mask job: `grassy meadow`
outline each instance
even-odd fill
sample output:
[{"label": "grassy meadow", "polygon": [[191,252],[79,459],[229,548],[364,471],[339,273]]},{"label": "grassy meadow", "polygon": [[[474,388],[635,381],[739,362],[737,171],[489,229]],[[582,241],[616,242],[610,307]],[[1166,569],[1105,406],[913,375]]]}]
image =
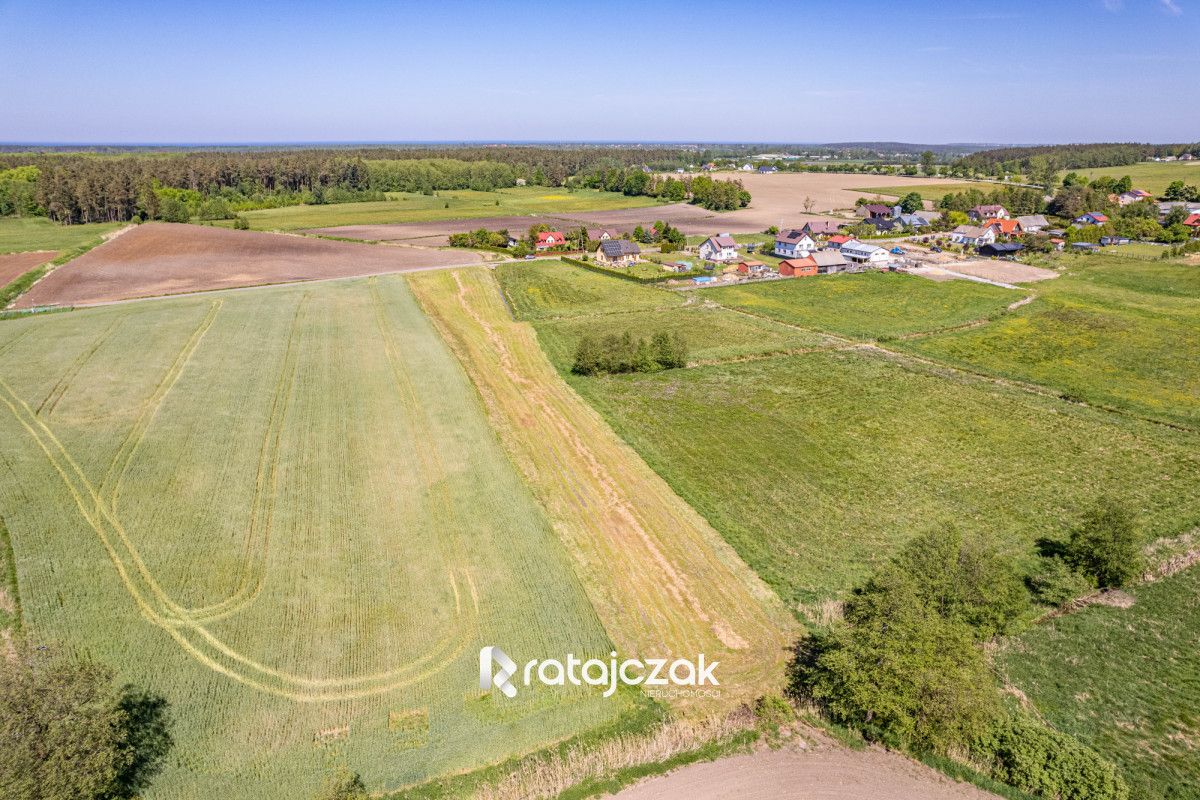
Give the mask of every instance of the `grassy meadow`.
[{"label": "grassy meadow", "polygon": [[477,654],[482,644],[499,644],[517,660],[573,651],[606,656],[612,645],[560,541],[502,449],[463,370],[419,309],[403,278],[393,276],[144,302],[6,322],[0,325],[0,514],[11,536],[25,629],[36,643],[69,644],[116,668],[119,678],[164,695],[173,709],[177,750],[147,799],[309,797],[327,769],[343,764],[361,773],[372,790],[386,790],[500,760],[611,722],[629,703],[586,692],[537,689],[511,699],[479,693]]},{"label": "grassy meadow", "polygon": [[904,347],[933,358],[1006,377],[1044,384],[1066,395],[1164,421],[1200,429],[1200,302],[1200,268],[1173,261],[1151,261],[1117,256],[1095,257],[1064,255],[1057,262],[1067,267],[1061,278],[1036,284],[1037,300],[980,328],[943,334],[905,343]]},{"label": "grassy meadow", "polygon": [[1132,787],[1132,796],[1144,800],[1194,798],[1200,785],[1200,679],[1200,569],[1195,568],[1134,590],[1135,605],[1126,609],[1097,605],[1037,626],[1003,648],[999,660],[1007,679],[1028,696],[1039,713],[1055,726],[1075,736],[1118,764]]},{"label": "grassy meadow", "polygon": [[908,274],[872,271],[867,273],[838,275],[716,288],[702,291],[704,297],[721,305],[795,325],[861,339],[882,339],[959,325],[1002,312],[1006,306],[1022,297],[1020,292],[968,281],[935,282]]},{"label": "grassy meadow", "polygon": [[686,302],[685,295],[601,274],[556,260],[539,259],[535,261],[498,264],[496,270],[504,295],[516,316],[525,320],[548,319],[556,317],[611,313],[679,307]]},{"label": "grassy meadow", "polygon": [[[528,186],[501,189],[491,192],[468,190],[441,190],[432,196],[413,193],[389,193],[386,201],[294,206],[242,212],[253,230],[291,230],[350,225],[404,223],[482,217],[598,211],[657,205],[656,199],[588,189],[568,189]],[[233,221],[225,221],[219,224],[230,226]]]},{"label": "grassy meadow", "polygon": [[62,225],[41,217],[22,218],[18,217],[1,217],[0,222],[0,253],[8,253],[41,250],[68,251],[85,245],[105,234],[118,229],[127,223],[100,223],[77,225]]},{"label": "grassy meadow", "polygon": [[1174,162],[1141,162],[1131,165],[1073,170],[1091,180],[1103,176],[1119,178],[1129,174],[1135,188],[1141,188],[1159,197],[1171,182],[1181,180],[1190,185],[1200,185],[1200,161],[1176,161]]}]

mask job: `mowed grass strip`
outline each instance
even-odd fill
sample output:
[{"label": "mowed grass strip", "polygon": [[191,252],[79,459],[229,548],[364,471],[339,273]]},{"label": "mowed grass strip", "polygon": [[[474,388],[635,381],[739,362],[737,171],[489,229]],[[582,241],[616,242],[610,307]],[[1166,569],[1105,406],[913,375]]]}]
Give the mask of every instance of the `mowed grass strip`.
[{"label": "mowed grass strip", "polygon": [[443,190],[434,195],[410,193],[389,193],[386,201],[294,206],[241,212],[255,230],[292,230],[350,225],[404,223],[484,217],[598,211],[658,205],[657,201],[647,197],[631,197],[618,193],[584,189],[569,191],[559,188],[533,186],[501,189],[491,192],[468,190]]},{"label": "mowed grass strip", "polygon": [[1178,575],[1132,590],[1136,603],[1128,609],[1096,605],[1038,626],[1003,647],[999,661],[1008,680],[1025,694],[1050,723],[1087,743],[1118,764],[1130,783],[1133,797],[1155,800],[1193,797],[1200,784],[1200,630],[1200,569],[1194,567]]},{"label": "mowed grass strip", "polygon": [[495,270],[505,296],[518,319],[531,320],[679,307],[685,303],[685,297],[679,293],[643,285],[614,276],[604,275],[556,260],[539,259],[535,261],[499,264]]},{"label": "mowed grass strip", "polygon": [[423,307],[436,321],[485,400],[492,422],[574,559],[576,571],[620,653],[654,657],[661,654],[704,653],[709,660],[719,660],[720,697],[679,698],[678,707],[703,713],[732,708],[778,686],[794,625],[777,597],[760,581],[724,540],[624,443],[564,382],[540,349],[533,327],[512,320],[491,272],[480,268],[415,274],[409,280]]},{"label": "mowed grass strip", "polygon": [[629,376],[569,379],[574,386],[676,491],[707,518],[793,609],[811,609],[842,595],[917,533],[951,527],[984,533],[1017,562],[1032,559],[1037,538],[1063,539],[1081,512],[1107,493],[1126,499],[1144,521],[1147,538],[1173,534],[1196,523],[1200,497],[1200,440],[1178,432],[910,363],[875,352],[838,351]]},{"label": "mowed grass strip", "polygon": [[1021,292],[968,281],[935,282],[907,274],[871,271],[864,273],[821,276],[701,290],[704,297],[724,306],[768,317],[785,323],[861,339],[884,339],[961,325],[1001,313],[1011,303],[1023,297]]},{"label": "mowed grass strip", "polygon": [[837,345],[840,341],[820,334],[796,329],[771,321],[712,306],[694,304],[672,309],[573,317],[536,322],[539,339],[549,358],[560,371],[570,371],[578,343],[586,335],[598,340],[610,335],[621,336],[627,332],[636,340],[642,338],[649,340],[658,333],[683,336],[688,345],[690,363],[748,358]]},{"label": "mowed grass strip", "polygon": [[[585,653],[606,657],[612,646],[557,537],[490,429],[477,394],[401,279],[383,277],[155,301],[16,320],[0,326],[0,514],[11,535],[27,632],[34,642],[76,647],[115,667],[121,679],[163,694],[172,705],[177,749],[155,793],[183,799],[310,797],[332,759],[348,764],[379,792],[488,764],[612,722],[629,702],[591,692],[538,689],[511,699],[478,693],[478,649],[496,643],[518,660]],[[397,730],[395,718],[421,721]]]},{"label": "mowed grass strip", "polygon": [[1168,261],[1153,262],[1116,256],[1102,257],[1066,256],[1054,262],[1067,267],[1061,278],[1036,285],[1038,300],[979,329],[944,334],[904,343],[903,347],[940,360],[1010,378],[1043,384],[1068,396],[1200,430],[1200,302],[1200,270],[1194,265]]}]

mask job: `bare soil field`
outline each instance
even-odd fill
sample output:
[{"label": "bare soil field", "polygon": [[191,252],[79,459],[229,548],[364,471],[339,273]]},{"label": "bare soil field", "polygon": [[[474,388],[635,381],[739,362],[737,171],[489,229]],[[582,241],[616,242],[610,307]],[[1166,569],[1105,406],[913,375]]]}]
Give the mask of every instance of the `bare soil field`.
[{"label": "bare soil field", "polygon": [[14,304],[18,308],[58,305],[89,305],[138,298],[258,285],[389,273],[479,262],[479,255],[465,251],[452,252],[414,247],[343,243],[296,236],[167,223],[146,223],[94,249],[49,274]]},{"label": "bare soil field", "polygon": [[685,767],[664,776],[647,780],[615,795],[618,800],[777,800],[784,798],[811,800],[993,800],[996,796],[968,784],[953,781],[929,768],[895,753],[872,747],[861,752],[828,745],[803,747],[792,745]]},{"label": "bare soil field", "polygon": [[507,229],[512,235],[519,236],[527,232],[530,226],[540,223],[554,224],[560,221],[552,217],[534,215],[488,217],[422,222],[343,226],[311,229],[303,232],[325,236],[334,236],[367,241],[404,242],[415,244],[445,245],[449,234],[473,231],[482,228],[495,231]]},{"label": "bare soil field", "polygon": [[1052,270],[1014,262],[974,259],[966,261],[960,261],[944,268],[952,271],[999,282],[1010,283],[1025,283],[1057,278],[1060,274]]},{"label": "bare soil field", "polygon": [[38,266],[51,260],[57,256],[57,251],[36,251],[32,252],[22,252],[0,255],[0,287],[4,287],[20,276]]}]

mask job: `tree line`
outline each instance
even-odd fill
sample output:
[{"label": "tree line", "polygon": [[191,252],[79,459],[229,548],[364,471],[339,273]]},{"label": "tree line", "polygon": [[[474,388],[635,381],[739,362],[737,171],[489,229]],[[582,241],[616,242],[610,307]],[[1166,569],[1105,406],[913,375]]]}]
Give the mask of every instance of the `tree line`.
[{"label": "tree line", "polygon": [[577,345],[572,371],[576,374],[588,376],[640,372],[653,372],[687,366],[688,347],[685,337],[679,333],[657,332],[649,339],[635,338],[627,331],[622,335],[611,334],[598,338],[586,334]]},{"label": "tree line", "polygon": [[677,202],[687,201],[711,210],[732,210],[747,206],[753,198],[740,182],[734,179],[715,179],[707,175],[683,175],[679,177],[657,175],[640,168],[610,168],[596,169],[579,177],[577,183],[585,187],[623,193],[630,196],[649,196]]},{"label": "tree line", "polygon": [[[953,168],[963,171],[974,171],[986,175],[1018,174],[1040,176],[1048,172],[1052,175],[1064,170],[1130,165],[1155,157],[1178,156],[1187,153],[1200,153],[1200,143],[1181,144],[1093,143],[1001,148],[982,151],[962,157],[953,164]],[[1034,182],[1042,182],[1034,177]]]}]

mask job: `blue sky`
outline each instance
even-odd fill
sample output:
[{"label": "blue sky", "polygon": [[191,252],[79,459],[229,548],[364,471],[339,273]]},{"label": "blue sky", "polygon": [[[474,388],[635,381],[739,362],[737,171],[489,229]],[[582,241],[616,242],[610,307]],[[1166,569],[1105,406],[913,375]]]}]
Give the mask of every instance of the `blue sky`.
[{"label": "blue sky", "polygon": [[1006,0],[1002,2],[675,2],[386,2],[355,0],[336,2],[72,2],[0,0],[0,141],[175,142],[471,140],[901,141],[934,142],[1195,141],[1200,133],[1200,0]]}]

